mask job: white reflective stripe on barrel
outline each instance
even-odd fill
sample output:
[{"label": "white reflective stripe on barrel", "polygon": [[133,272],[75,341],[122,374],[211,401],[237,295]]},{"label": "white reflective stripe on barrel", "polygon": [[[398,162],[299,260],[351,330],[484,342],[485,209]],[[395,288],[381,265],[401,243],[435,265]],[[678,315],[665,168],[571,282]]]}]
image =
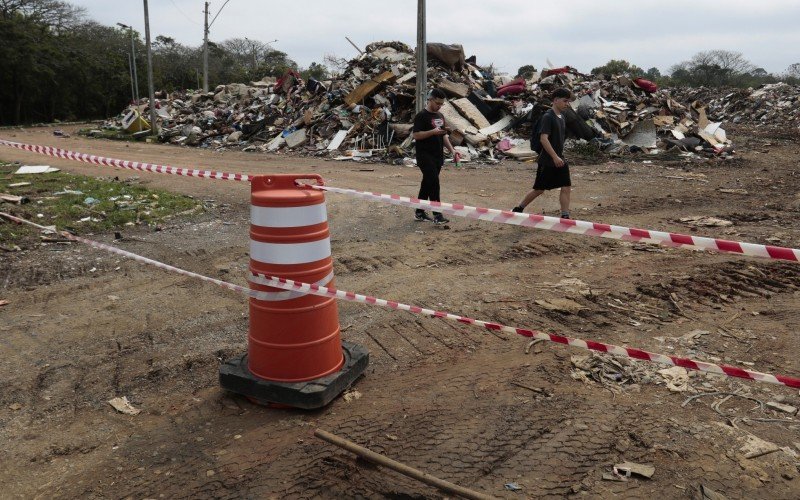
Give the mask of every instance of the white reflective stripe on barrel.
[{"label": "white reflective stripe on barrel", "polygon": [[315,204],[315,205],[292,207],[264,207],[251,205],[251,223],[256,226],[276,228],[299,227],[314,225],[322,223],[327,221],[326,207],[325,203]]},{"label": "white reflective stripe on barrel", "polygon": [[250,258],[261,263],[272,264],[303,264],[317,261],[331,257],[330,238],[326,238],[320,240],[304,243],[285,244],[261,242],[250,240]]},{"label": "white reflective stripe on barrel", "polygon": [[[272,301],[290,300],[307,294],[303,292],[289,291],[284,291],[280,292],[259,292],[259,298],[255,300]],[[264,278],[258,276],[251,273],[248,280],[253,283],[269,286],[270,282]],[[316,285],[321,286],[327,286],[332,280],[334,276],[333,271],[332,271],[321,280],[315,282]]]}]

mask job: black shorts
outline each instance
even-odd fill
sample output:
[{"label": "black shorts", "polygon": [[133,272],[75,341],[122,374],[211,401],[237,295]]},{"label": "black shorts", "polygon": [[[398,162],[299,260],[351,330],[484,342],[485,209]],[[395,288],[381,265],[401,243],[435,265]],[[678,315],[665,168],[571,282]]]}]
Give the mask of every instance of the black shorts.
[{"label": "black shorts", "polygon": [[537,168],[537,172],[534,184],[532,189],[539,190],[549,190],[569,186],[571,186],[571,181],[569,167],[566,163],[561,167],[556,167],[555,165],[547,163],[542,164],[540,163]]}]

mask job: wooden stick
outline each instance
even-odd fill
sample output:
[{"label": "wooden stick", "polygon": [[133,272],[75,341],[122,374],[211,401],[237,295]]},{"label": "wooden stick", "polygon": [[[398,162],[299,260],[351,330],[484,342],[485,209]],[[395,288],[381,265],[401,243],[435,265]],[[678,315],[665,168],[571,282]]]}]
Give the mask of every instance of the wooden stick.
[{"label": "wooden stick", "polygon": [[313,433],[316,437],[335,445],[379,465],[387,467],[407,476],[437,488],[442,491],[458,495],[464,498],[480,500],[486,500],[494,498],[488,495],[468,489],[440,479],[396,461],[323,430],[318,429]]},{"label": "wooden stick", "polygon": [[513,384],[512,385],[520,387],[537,393],[542,393],[545,391],[541,388],[532,387],[516,382],[513,381],[509,383]]}]

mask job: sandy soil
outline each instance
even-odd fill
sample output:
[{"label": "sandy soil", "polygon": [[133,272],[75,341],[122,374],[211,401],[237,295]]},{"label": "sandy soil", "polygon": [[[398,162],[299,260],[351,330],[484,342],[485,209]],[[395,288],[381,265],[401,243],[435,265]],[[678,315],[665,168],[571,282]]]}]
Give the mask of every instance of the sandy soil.
[{"label": "sandy soil", "polygon": [[[246,351],[247,299],[226,290],[83,246],[56,244],[0,255],[0,297],[10,303],[0,308],[0,478],[4,498],[441,498],[443,493],[396,473],[371,465],[312,436],[319,427],[441,478],[499,497],[635,497],[700,498],[701,486],[733,498],[797,498],[800,420],[760,405],[771,401],[800,407],[797,389],[705,375],[691,376],[687,393],[669,391],[657,365],[585,357],[587,351],[490,332],[479,328],[352,303],[339,304],[342,337],[370,349],[370,369],[344,397],[317,412],[263,408],[219,388],[218,364]],[[799,377],[800,268],[797,264],[624,243],[454,218],[447,229],[413,221],[411,210],[332,194],[327,199],[338,288],[512,325]],[[642,158],[574,166],[573,214],[585,220],[800,248],[798,142],[739,130],[732,134],[742,152],[735,161],[691,164]],[[139,176],[143,183],[213,201],[209,212],[166,224],[161,231],[125,229],[118,247],[209,276],[245,285],[248,260],[249,185],[116,170],[1,148],[0,157],[95,176]],[[414,196],[420,176],[415,168],[203,150],[52,136],[52,128],[0,131],[1,138],[118,158],[246,173],[319,173],[329,185]],[[443,173],[443,201],[509,209],[532,183],[533,163],[507,162]],[[655,466],[652,479],[604,480],[614,465],[626,461]],[[692,228],[678,220],[690,216],[714,216],[734,222],[730,227]],[[116,412],[106,401],[124,395],[142,412],[134,417]],[[557,196],[552,192],[527,210],[556,214]],[[595,365],[598,371],[577,369],[574,363]],[[109,243],[113,233],[88,236]],[[754,457],[748,452],[780,450]]]}]

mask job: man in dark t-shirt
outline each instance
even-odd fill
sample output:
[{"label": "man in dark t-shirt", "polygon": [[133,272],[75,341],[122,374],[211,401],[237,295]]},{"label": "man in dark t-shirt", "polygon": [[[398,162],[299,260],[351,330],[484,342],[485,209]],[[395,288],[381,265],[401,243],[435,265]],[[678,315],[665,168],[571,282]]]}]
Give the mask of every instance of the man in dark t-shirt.
[{"label": "man in dark t-shirt", "polygon": [[[432,89],[428,96],[426,107],[415,116],[412,132],[415,143],[417,165],[423,175],[418,196],[419,200],[440,201],[440,193],[439,174],[444,163],[444,146],[453,154],[455,162],[459,162],[459,155],[454,149],[450,141],[444,118],[439,111],[446,97],[443,91],[436,89]],[[417,209],[415,213],[415,219],[419,221],[432,221],[437,224],[443,224],[450,221],[436,211],[432,219],[425,210]]]},{"label": "man in dark t-shirt", "polygon": [[569,209],[570,205],[571,183],[568,163],[563,159],[563,152],[565,137],[565,124],[563,112],[570,105],[571,93],[568,89],[560,88],[554,91],[552,95],[552,107],[542,116],[538,131],[542,149],[537,161],[537,172],[533,188],[513,210],[515,212],[522,212],[527,205],[547,190],[560,188],[560,198],[561,218],[570,219]]}]

